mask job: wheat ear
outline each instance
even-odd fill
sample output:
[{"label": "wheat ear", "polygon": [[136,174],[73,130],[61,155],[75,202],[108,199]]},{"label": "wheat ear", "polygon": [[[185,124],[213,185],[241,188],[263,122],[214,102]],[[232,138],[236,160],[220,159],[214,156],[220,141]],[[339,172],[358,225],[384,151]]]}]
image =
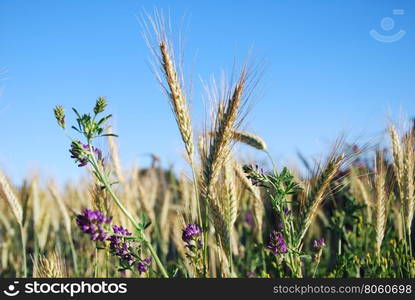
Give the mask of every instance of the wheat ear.
[{"label": "wheat ear", "polygon": [[9,205],[14,216],[15,216],[16,220],[21,227],[23,224],[23,212],[21,204],[20,204],[7,179],[4,174],[0,171],[0,197],[4,199]]},{"label": "wheat ear", "polygon": [[237,120],[239,115],[243,97],[243,93],[245,88],[247,77],[247,72],[245,68],[243,68],[238,81],[234,88],[232,93],[225,103],[222,102],[218,104],[217,114],[213,126],[213,136],[207,139],[209,144],[206,148],[205,156],[202,160],[203,164],[203,172],[205,192],[209,192],[209,190],[217,180],[220,172],[221,167],[227,158],[230,151],[230,144],[232,140],[234,128],[237,124]]},{"label": "wheat ear", "polygon": [[27,277],[27,268],[26,245],[26,239],[23,222],[23,212],[22,207],[17,198],[4,174],[0,170],[0,197],[6,200],[10,207],[14,216],[15,216],[17,222],[19,226],[20,231],[20,235],[22,246],[22,269],[23,277]]},{"label": "wheat ear", "polygon": [[46,256],[39,255],[34,262],[35,266],[34,275],[35,278],[62,278],[66,277],[65,272],[65,265],[63,259],[55,252],[53,252],[48,259]]},{"label": "wheat ear", "polygon": [[325,168],[321,171],[316,180],[314,184],[311,188],[306,201],[302,219],[300,225],[300,231],[299,242],[300,244],[316,215],[319,208],[324,199],[326,193],[332,180],[340,168],[345,158],[344,154],[340,155],[329,160]]},{"label": "wheat ear", "polygon": [[404,199],[403,190],[403,174],[404,158],[403,151],[400,138],[397,132],[395,127],[392,125],[389,129],[390,136],[392,148],[393,162],[393,168],[398,188],[401,204],[403,204],[403,197]]},{"label": "wheat ear", "polygon": [[237,141],[248,145],[256,149],[261,150],[265,152],[268,152],[267,146],[264,140],[260,137],[251,133],[247,132],[238,131],[234,130],[232,138]]},{"label": "wheat ear", "polygon": [[414,166],[415,162],[414,155],[414,148],[413,138],[409,135],[405,140],[404,145],[405,149],[404,154],[403,181],[403,191],[405,202],[404,200],[406,211],[406,226],[409,236],[411,235],[411,227],[414,214],[414,203],[415,199],[414,188],[414,177],[415,179]]},{"label": "wheat ear", "polygon": [[375,179],[375,210],[376,218],[375,222],[376,242],[376,252],[379,256],[382,243],[384,236],[386,225],[386,202],[387,198],[385,188],[385,182],[386,174],[383,157],[382,153],[378,152],[376,156],[375,164],[376,168]]},{"label": "wheat ear", "polygon": [[169,88],[168,94],[170,98],[170,102],[186,149],[190,161],[192,162],[194,149],[190,115],[184,93],[178,78],[177,72],[166,40],[161,40],[159,43],[161,57],[162,67],[164,71],[165,79]]}]

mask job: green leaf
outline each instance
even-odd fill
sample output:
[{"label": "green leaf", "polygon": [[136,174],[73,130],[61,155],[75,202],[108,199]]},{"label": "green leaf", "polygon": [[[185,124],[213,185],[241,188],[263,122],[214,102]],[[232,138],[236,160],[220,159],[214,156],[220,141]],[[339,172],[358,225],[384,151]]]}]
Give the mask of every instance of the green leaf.
[{"label": "green leaf", "polygon": [[112,114],[109,115],[100,119],[97,123],[98,126],[102,125],[104,122],[112,117]]},{"label": "green leaf", "polygon": [[81,116],[79,112],[74,108],[72,108],[72,109],[79,119],[81,119]]},{"label": "green leaf", "polygon": [[109,133],[100,135],[102,137],[111,136],[116,137],[120,137],[118,135],[110,133],[108,134]]}]

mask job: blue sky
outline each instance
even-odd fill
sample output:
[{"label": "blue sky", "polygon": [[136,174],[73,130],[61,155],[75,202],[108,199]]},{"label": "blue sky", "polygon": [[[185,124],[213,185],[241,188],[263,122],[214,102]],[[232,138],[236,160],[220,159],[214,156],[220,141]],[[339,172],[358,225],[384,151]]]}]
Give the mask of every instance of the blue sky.
[{"label": "blue sky", "polygon": [[[99,95],[106,96],[110,102],[108,110],[115,115],[114,126],[120,137],[121,158],[125,166],[133,162],[145,165],[149,161],[145,154],[152,152],[160,155],[165,165],[174,164],[180,169],[184,164],[180,154],[182,146],[174,119],[148,64],[149,52],[141,35],[141,29],[136,17],[145,10],[151,10],[155,7],[169,12],[175,30],[181,28],[185,41],[186,66],[194,84],[192,107],[196,127],[201,127],[203,105],[200,89],[200,78],[206,79],[224,69],[231,70],[234,60],[242,62],[249,52],[265,63],[266,68],[259,89],[260,98],[248,117],[247,129],[265,138],[274,157],[281,162],[293,160],[298,149],[310,157],[325,150],[338,134],[344,131],[365,141],[378,137],[386,124],[389,111],[395,116],[402,112],[415,116],[415,1],[310,1],[138,1],[92,0],[42,1],[0,0],[0,68],[6,68],[7,72],[0,75],[0,125],[3,132],[0,147],[0,166],[18,182],[32,169],[41,169],[46,176],[57,176],[63,181],[83,174],[68,157],[68,141],[56,125],[52,115],[52,107],[58,103],[68,108],[75,106],[82,111],[90,109]],[[406,35],[394,42],[386,43],[376,40],[369,33],[370,29],[390,38],[403,29]],[[404,9],[404,14],[394,13],[393,9]]]}]

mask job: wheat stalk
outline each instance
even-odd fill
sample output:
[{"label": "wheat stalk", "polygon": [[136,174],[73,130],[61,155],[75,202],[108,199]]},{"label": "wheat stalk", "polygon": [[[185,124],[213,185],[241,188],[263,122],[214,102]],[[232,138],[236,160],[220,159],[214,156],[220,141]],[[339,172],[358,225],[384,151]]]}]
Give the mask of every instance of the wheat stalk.
[{"label": "wheat stalk", "polygon": [[207,139],[209,144],[206,148],[206,155],[203,159],[203,169],[204,183],[206,191],[204,192],[209,192],[209,188],[215,183],[218,178],[220,171],[220,169],[224,162],[227,158],[231,148],[229,146],[232,140],[234,128],[237,124],[236,124],[243,98],[243,94],[247,79],[247,72],[246,68],[243,68],[240,74],[239,79],[234,88],[231,96],[225,101],[227,102],[218,105],[216,118],[214,121],[213,135],[211,138]]},{"label": "wheat stalk", "polygon": [[414,204],[415,198],[414,189],[414,177],[415,179],[414,166],[415,162],[414,155],[414,145],[412,137],[408,136],[405,140],[404,147],[405,147],[404,156],[403,179],[403,188],[404,200],[406,211],[406,226],[409,236],[411,235],[411,227],[414,214]]},{"label": "wheat stalk", "polygon": [[317,179],[314,184],[311,188],[306,201],[299,228],[300,228],[299,242],[300,244],[309,228],[320,206],[324,199],[326,193],[332,180],[340,168],[345,158],[345,154],[340,154],[342,155],[329,159],[329,160],[325,168],[317,175]]},{"label": "wheat stalk", "polygon": [[[152,30],[149,30],[147,23],[144,20],[144,25],[146,32],[144,36],[148,46],[152,52],[159,68],[155,68],[155,73],[159,82],[169,99],[169,102],[175,117],[190,162],[193,162],[193,151],[194,153],[193,136],[190,115],[183,86],[183,76],[181,73],[180,75],[174,59],[174,52],[167,34],[164,18],[155,11],[155,17],[147,16],[148,22]],[[158,47],[158,50],[153,46],[151,42],[153,34],[150,32],[154,32]],[[161,72],[156,70],[161,68]]]},{"label": "wheat stalk", "polygon": [[386,212],[386,202],[387,198],[385,188],[385,183],[386,173],[382,153],[378,152],[376,156],[375,163],[376,168],[375,177],[375,213],[376,217],[375,221],[376,243],[376,251],[379,256],[380,251],[385,232],[386,224],[386,219],[387,215]]}]

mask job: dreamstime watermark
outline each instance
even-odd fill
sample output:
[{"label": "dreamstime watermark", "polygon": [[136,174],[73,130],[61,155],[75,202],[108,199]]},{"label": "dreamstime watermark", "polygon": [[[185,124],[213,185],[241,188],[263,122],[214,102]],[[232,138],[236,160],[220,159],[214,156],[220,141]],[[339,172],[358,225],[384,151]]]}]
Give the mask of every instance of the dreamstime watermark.
[{"label": "dreamstime watermark", "polygon": [[64,294],[73,297],[78,294],[123,294],[127,293],[127,283],[108,283],[104,281],[99,282],[95,283],[90,283],[83,281],[76,283],[67,283],[55,282],[51,283],[47,282],[40,282],[36,281],[30,282],[25,283],[23,287],[19,288],[19,281],[14,281],[13,284],[8,285],[7,289],[2,292],[7,296],[12,297],[16,296],[21,293],[28,294]]},{"label": "dreamstime watermark", "polygon": [[[391,32],[395,27],[395,21],[393,18],[389,17],[384,17],[380,22],[380,26],[384,32],[385,33],[379,33],[377,30],[373,29],[369,31],[369,34],[376,40],[383,43],[392,43],[398,41],[403,38],[406,34],[406,30],[401,29],[392,35]],[[394,16],[404,15],[405,11],[402,9],[394,9],[392,12]]]}]

